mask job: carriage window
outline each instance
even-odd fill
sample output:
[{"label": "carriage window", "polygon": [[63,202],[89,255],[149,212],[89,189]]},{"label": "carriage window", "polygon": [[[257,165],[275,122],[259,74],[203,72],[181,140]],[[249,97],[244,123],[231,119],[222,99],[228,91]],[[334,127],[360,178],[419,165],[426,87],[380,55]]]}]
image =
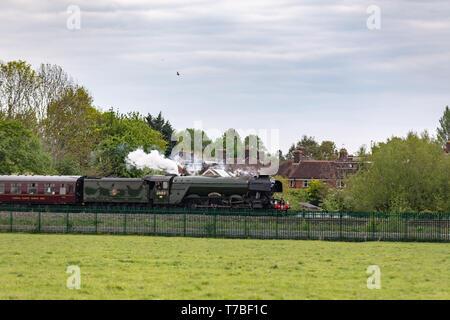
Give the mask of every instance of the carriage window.
[{"label": "carriage window", "polygon": [[0,194],[3,194],[5,191],[5,184],[4,183],[0,183]]},{"label": "carriage window", "polygon": [[73,185],[69,185],[69,189],[68,193],[71,194],[73,193]]},{"label": "carriage window", "polygon": [[159,190],[163,190],[168,189],[168,182],[164,181],[166,182],[157,182],[156,185],[156,189]]},{"label": "carriage window", "polygon": [[13,194],[21,194],[21,184],[19,183],[11,183],[11,189],[10,193]]},{"label": "carriage window", "polygon": [[38,188],[36,183],[32,183],[27,185],[27,193],[30,194],[37,194],[38,192]]},{"label": "carriage window", "polygon": [[65,195],[66,193],[66,189],[65,184],[61,184],[60,189],[60,195]]},{"label": "carriage window", "polygon": [[44,193],[46,194],[50,194],[54,195],[55,193],[55,184],[44,184]]}]

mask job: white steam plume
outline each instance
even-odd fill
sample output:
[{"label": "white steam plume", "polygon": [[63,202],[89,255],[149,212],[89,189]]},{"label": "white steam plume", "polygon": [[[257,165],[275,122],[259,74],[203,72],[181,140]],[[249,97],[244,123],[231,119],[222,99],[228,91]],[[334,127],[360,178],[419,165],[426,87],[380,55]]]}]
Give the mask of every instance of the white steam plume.
[{"label": "white steam plume", "polygon": [[145,153],[141,147],[135,151],[129,153],[126,159],[126,163],[127,167],[134,167],[138,169],[143,169],[147,168],[165,172],[171,174],[178,174],[178,166],[176,162],[172,160],[166,158],[162,155],[156,150],[152,150],[149,154]]}]

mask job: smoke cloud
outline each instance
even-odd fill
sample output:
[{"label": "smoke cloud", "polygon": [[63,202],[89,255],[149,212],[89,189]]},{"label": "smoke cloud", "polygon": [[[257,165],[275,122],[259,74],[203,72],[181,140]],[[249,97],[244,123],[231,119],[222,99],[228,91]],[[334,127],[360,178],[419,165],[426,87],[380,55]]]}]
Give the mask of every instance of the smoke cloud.
[{"label": "smoke cloud", "polygon": [[143,169],[147,168],[165,172],[171,174],[178,174],[178,166],[176,162],[172,160],[166,158],[162,155],[156,150],[152,150],[149,154],[145,153],[142,148],[141,148],[129,153],[126,159],[126,163],[127,167],[134,167],[137,169]]}]

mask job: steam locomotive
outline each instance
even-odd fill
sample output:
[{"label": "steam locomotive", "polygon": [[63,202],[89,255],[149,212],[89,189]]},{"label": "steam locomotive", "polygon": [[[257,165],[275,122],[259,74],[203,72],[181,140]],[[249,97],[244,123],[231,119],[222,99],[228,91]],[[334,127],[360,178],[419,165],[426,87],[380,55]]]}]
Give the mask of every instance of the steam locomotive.
[{"label": "steam locomotive", "polygon": [[282,186],[281,182],[265,176],[246,178],[234,178],[195,176],[153,175],[142,178],[130,178],[71,176],[48,176],[10,175],[8,176],[0,176],[0,203],[17,204],[75,205],[128,206],[169,207],[204,208],[239,208],[262,209],[278,209],[287,210],[288,206],[281,200],[277,200],[272,197],[275,192],[282,192]]}]

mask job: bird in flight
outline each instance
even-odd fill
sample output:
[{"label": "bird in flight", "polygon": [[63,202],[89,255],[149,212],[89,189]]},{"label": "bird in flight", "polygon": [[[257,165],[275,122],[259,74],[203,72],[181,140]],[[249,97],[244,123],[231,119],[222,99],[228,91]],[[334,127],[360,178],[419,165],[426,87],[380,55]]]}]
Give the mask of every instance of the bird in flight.
[{"label": "bird in flight", "polygon": [[179,72],[177,72],[177,76],[180,76]]}]

